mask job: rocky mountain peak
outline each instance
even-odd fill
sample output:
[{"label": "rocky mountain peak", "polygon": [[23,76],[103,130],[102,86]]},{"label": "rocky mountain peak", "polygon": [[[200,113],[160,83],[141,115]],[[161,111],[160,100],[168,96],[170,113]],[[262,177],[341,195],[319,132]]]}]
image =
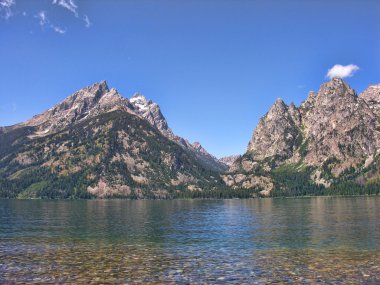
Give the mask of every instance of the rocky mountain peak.
[{"label": "rocky mountain peak", "polygon": [[132,105],[136,113],[148,121],[152,125],[158,129],[161,133],[170,138],[174,137],[174,135],[169,127],[167,122],[165,118],[161,112],[159,105],[151,101],[146,99],[146,97],[139,93],[135,93],[130,99],[129,101]]},{"label": "rocky mountain peak", "polygon": [[230,167],[240,158],[241,158],[241,155],[229,155],[231,156],[226,156],[219,159],[219,161],[220,161]]},{"label": "rocky mountain peak", "polygon": [[227,169],[227,166],[216,158],[207,152],[207,150],[203,148],[199,142],[196,142],[192,144],[185,139],[174,134],[169,127],[167,122],[165,118],[161,112],[159,105],[146,98],[146,97],[139,93],[135,93],[129,100],[133,107],[135,112],[140,116],[147,120],[150,124],[160,131],[166,137],[180,145],[183,149],[195,156],[206,168],[215,170],[219,171]]},{"label": "rocky mountain peak", "polygon": [[343,102],[353,102],[357,100],[357,96],[355,91],[341,78],[334,78],[329,81],[322,84],[318,92],[310,91],[307,100],[301,104],[301,110],[304,114],[315,107],[315,106],[334,107],[334,103]]},{"label": "rocky mountain peak", "polygon": [[274,114],[283,113],[287,112],[288,107],[285,103],[281,98],[278,98],[272,106],[269,111],[268,114]]},{"label": "rocky mountain peak", "polygon": [[365,101],[373,112],[378,116],[380,116],[380,84],[376,84],[378,85],[371,85],[364,91],[358,97]]},{"label": "rocky mountain peak", "polygon": [[296,110],[292,108],[293,114],[290,113],[288,107],[282,99],[277,99],[266,115],[261,119],[255,129],[251,140],[248,146],[248,152],[254,161],[259,161],[271,157],[278,156],[282,159],[288,158],[291,155],[296,144],[295,141],[299,135],[299,131],[297,125],[299,123],[294,121],[293,117],[297,117]]},{"label": "rocky mountain peak", "polygon": [[[147,100],[146,97],[139,93],[135,93],[130,99],[130,102],[134,105],[137,110],[142,111],[147,111],[152,107],[153,103],[151,100]],[[156,104],[158,108],[158,106],[156,103],[155,106]]]},{"label": "rocky mountain peak", "polygon": [[[230,174],[223,177],[226,184],[235,187],[254,187],[253,178],[259,179],[265,170],[271,178],[271,171],[279,165],[287,164],[291,167],[307,167],[313,171],[309,178],[316,183],[328,187],[349,169],[355,169],[359,171],[373,162],[380,145],[380,123],[378,119],[380,115],[380,84],[370,86],[358,97],[353,89],[341,78],[335,78],[321,85],[318,92],[311,91],[306,99],[298,109],[293,103],[288,106],[281,100],[277,100],[267,113],[259,122],[249,143],[247,152],[230,167]],[[260,186],[265,189],[265,183]]]},{"label": "rocky mountain peak", "polygon": [[373,151],[375,147],[375,129],[376,119],[366,103],[362,100],[358,98],[354,90],[345,82],[339,78],[334,78],[326,83],[322,84],[318,93],[313,93],[306,101],[303,107],[308,106],[302,110],[303,123],[305,128],[305,134],[308,138],[308,147],[309,151],[305,159],[308,164],[317,165],[321,163],[326,159],[330,157],[340,160],[346,160],[350,157],[361,157]]},{"label": "rocky mountain peak", "polygon": [[58,132],[68,127],[72,127],[79,122],[90,118],[117,110],[120,110],[137,116],[145,120],[167,138],[180,146],[188,153],[192,154],[205,168],[219,171],[226,170],[227,166],[211,155],[199,144],[192,145],[187,140],[175,135],[169,127],[167,122],[160,109],[159,105],[148,99],[140,93],[135,93],[130,100],[123,97],[115,88],[109,89],[105,80],[84,88],[69,96],[57,105],[25,122],[15,126],[15,127],[32,126],[34,130],[30,137],[39,137]]},{"label": "rocky mountain peak", "polygon": [[119,108],[126,110],[131,107],[127,99],[123,98],[117,91],[116,89],[109,89],[105,80],[79,90],[48,110],[34,117],[21,125],[33,126],[37,127],[37,131],[36,135],[45,135],[60,130],[89,116],[94,116],[104,112],[108,112]]},{"label": "rocky mountain peak", "polygon": [[364,91],[360,95],[361,98],[366,99],[375,100],[380,101],[380,84],[374,84],[376,85],[371,85]]},{"label": "rocky mountain peak", "polygon": [[192,147],[199,152],[206,154],[209,154],[206,150],[200,143],[201,142],[194,142],[193,144],[192,142]]},{"label": "rocky mountain peak", "polygon": [[278,108],[282,108],[281,109],[288,107],[287,106],[284,101],[280,98],[277,98],[273,106]]},{"label": "rocky mountain peak", "polygon": [[98,95],[96,94],[102,95],[110,91],[108,86],[106,80],[103,80],[90,86],[82,89],[83,90],[85,90],[90,94]]},{"label": "rocky mountain peak", "polygon": [[343,79],[339,78],[334,78],[331,80],[321,85],[320,89],[318,93],[320,96],[323,95],[327,95],[331,98],[338,96],[356,96],[355,92]]}]

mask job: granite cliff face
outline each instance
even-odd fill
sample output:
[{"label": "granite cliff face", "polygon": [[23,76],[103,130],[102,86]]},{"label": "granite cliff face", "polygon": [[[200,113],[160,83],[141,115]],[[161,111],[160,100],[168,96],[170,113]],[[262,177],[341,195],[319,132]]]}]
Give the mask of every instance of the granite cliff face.
[{"label": "granite cliff face", "polygon": [[299,112],[296,108],[289,110],[290,108],[280,99],[278,99],[269,111],[260,121],[254,132],[253,136],[248,146],[248,151],[255,160],[261,161],[268,158],[273,158],[277,161],[284,160],[292,156],[294,151],[299,143],[300,134],[299,129],[300,125],[292,118],[295,116],[294,112]]},{"label": "granite cliff face", "polygon": [[[307,99],[298,108],[292,103],[289,107],[279,98],[269,111],[260,121],[255,129],[246,153],[230,167],[230,174],[222,176],[226,184],[235,188],[243,187],[247,189],[259,186],[250,182],[253,177],[266,177],[271,181],[258,185],[265,191],[260,194],[266,196],[271,195],[275,188],[287,187],[275,183],[281,171],[292,169],[294,175],[307,172],[311,184],[329,187],[347,178],[350,172],[350,179],[356,180],[360,176],[362,182],[366,180],[365,169],[377,161],[377,152],[380,142],[379,123],[377,115],[379,108],[380,96],[379,85],[370,86],[362,95],[358,96],[342,79],[335,78],[328,82],[323,84],[318,92],[310,92]],[[268,187],[271,182],[273,187]]]},{"label": "granite cliff face", "polygon": [[37,128],[36,135],[46,135],[50,133],[53,133],[81,120],[107,112],[119,109],[130,112],[132,107],[129,102],[128,99],[124,98],[114,89],[109,90],[106,81],[102,81],[91,86],[81,89],[47,111],[35,116],[31,119],[19,125],[20,126],[32,126]]},{"label": "granite cliff face", "polygon": [[359,97],[365,101],[373,112],[379,117],[380,115],[380,84],[376,84],[378,85],[370,85],[366,90],[361,93]]},{"label": "granite cliff face", "polygon": [[379,142],[379,133],[377,129],[377,121],[376,116],[366,102],[356,95],[355,91],[348,86],[342,79],[334,79],[323,85],[318,93],[311,93],[308,98],[300,107],[304,129],[304,135],[307,140],[306,154],[304,160],[307,165],[320,166],[329,159],[333,159],[336,161],[331,165],[334,176],[338,176],[343,171],[350,167],[357,167],[363,159],[376,152]]},{"label": "granite cliff face", "polygon": [[[23,123],[13,126],[0,128],[0,197],[46,197],[50,198],[93,197],[170,198],[187,191],[205,191],[215,188],[220,182],[214,164],[215,158],[209,154],[197,143],[192,145],[185,140],[173,134],[160,110],[159,106],[140,95],[135,95],[129,100],[123,97],[114,89],[109,89],[105,81],[79,90],[49,110]],[[218,166],[226,167],[218,161]]]}]

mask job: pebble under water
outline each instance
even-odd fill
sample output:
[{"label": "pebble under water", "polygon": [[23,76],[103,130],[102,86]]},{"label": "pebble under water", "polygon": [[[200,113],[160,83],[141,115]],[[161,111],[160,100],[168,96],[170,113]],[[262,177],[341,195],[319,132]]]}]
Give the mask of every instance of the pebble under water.
[{"label": "pebble under water", "polygon": [[133,201],[118,200],[94,201],[0,200],[0,284],[35,284],[48,283],[71,284],[276,284],[380,284],[380,197],[361,197],[339,198],[320,197],[299,199],[213,200]]}]

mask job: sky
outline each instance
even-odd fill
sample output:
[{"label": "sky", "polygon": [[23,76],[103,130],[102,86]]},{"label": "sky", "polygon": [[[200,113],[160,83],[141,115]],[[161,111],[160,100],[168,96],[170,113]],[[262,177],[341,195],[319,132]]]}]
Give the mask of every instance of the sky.
[{"label": "sky", "polygon": [[198,141],[211,153],[218,157],[244,153],[256,125],[277,98],[300,105],[310,90],[318,90],[320,85],[332,76],[342,76],[359,94],[370,84],[380,83],[380,1],[372,0],[185,0],[0,0],[0,126],[11,125],[25,120],[48,109],[79,89],[105,79],[110,87],[115,87],[124,97],[130,97],[137,91],[158,103],[170,126],[176,134],[193,141]]}]

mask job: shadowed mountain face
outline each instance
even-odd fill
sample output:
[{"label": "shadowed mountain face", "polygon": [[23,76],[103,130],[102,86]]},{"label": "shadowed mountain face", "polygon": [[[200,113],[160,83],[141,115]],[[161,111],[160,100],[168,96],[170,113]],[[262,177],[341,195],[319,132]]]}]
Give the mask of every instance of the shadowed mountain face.
[{"label": "shadowed mountain face", "polygon": [[263,188],[261,195],[271,195],[274,189],[284,188],[288,186],[278,182],[279,173],[289,171],[295,176],[307,173],[306,183],[328,187],[338,184],[344,180],[348,180],[354,183],[366,183],[378,175],[376,170],[377,150],[380,144],[379,122],[378,116],[380,97],[380,90],[379,85],[371,86],[359,96],[341,79],[335,78],[328,82],[323,84],[318,92],[310,92],[308,98],[298,108],[292,103],[289,107],[279,98],[269,111],[260,121],[255,129],[246,153],[231,166],[229,174],[223,176],[225,183],[233,188]]},{"label": "shadowed mountain face", "polygon": [[9,127],[0,128],[0,196],[5,197],[100,197],[119,196],[137,198],[166,198],[174,196],[179,192],[213,188],[220,183],[217,172],[226,169],[225,165],[209,154],[198,144],[193,145],[173,134],[161,112],[159,106],[139,94],[129,100],[121,96],[116,89],[109,89],[105,81],[80,90],[45,112],[23,123]]}]

